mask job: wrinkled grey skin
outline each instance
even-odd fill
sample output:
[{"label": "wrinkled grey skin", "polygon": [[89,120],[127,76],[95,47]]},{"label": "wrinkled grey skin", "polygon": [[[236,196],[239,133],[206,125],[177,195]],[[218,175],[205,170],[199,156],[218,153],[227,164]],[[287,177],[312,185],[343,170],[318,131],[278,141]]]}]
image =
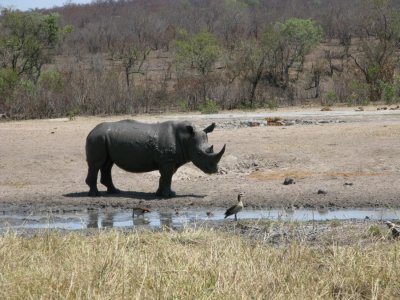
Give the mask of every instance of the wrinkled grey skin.
[{"label": "wrinkled grey skin", "polygon": [[102,123],[96,126],[89,134],[86,141],[86,154],[88,166],[88,174],[85,182],[90,186],[89,196],[98,196],[99,192],[97,188],[97,177],[100,169],[101,175],[100,182],[107,187],[107,193],[118,193],[119,191],[112,182],[111,170],[114,164],[129,172],[146,172],[159,170],[161,176],[156,194],[162,197],[172,197],[176,194],[171,189],[171,179],[177,169],[188,162],[192,162],[204,172],[210,174],[218,171],[217,165],[225,151],[225,145],[219,153],[214,153],[213,146],[208,146],[207,134],[215,129],[215,123],[200,131],[196,131],[188,121],[178,122],[168,121],[163,123],[147,124],[131,120],[124,120],[118,122]]}]

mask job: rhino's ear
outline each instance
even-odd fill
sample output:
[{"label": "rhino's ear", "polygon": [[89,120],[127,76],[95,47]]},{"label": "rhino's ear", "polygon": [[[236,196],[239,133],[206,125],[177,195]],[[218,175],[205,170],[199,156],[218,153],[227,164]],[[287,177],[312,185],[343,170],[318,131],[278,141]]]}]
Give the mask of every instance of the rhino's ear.
[{"label": "rhino's ear", "polygon": [[207,127],[203,130],[205,133],[209,133],[213,131],[216,125],[213,121],[213,123]]},{"label": "rhino's ear", "polygon": [[194,134],[194,130],[193,126],[189,125],[187,126],[186,127],[186,128],[189,134],[193,137],[195,133]]}]

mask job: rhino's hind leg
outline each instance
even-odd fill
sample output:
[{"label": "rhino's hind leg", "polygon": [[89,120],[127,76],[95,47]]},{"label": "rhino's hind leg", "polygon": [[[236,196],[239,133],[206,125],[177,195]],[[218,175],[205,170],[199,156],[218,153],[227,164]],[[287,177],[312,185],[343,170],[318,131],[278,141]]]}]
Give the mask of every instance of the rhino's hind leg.
[{"label": "rhino's hind leg", "polygon": [[120,192],[120,190],[115,187],[112,181],[111,169],[112,169],[114,163],[109,159],[107,159],[107,160],[103,165],[101,168],[101,177],[100,181],[103,185],[107,187],[107,193],[111,194],[115,194]]},{"label": "rhino's hind leg", "polygon": [[100,195],[98,190],[97,187],[97,179],[99,168],[95,167],[89,165],[88,170],[88,174],[86,180],[87,185],[91,188],[90,189],[88,195],[88,196],[95,197]]}]

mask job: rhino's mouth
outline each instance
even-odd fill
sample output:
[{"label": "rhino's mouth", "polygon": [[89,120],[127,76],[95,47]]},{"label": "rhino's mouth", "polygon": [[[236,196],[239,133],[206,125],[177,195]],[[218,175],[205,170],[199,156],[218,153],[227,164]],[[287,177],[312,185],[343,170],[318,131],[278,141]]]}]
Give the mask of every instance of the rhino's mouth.
[{"label": "rhino's mouth", "polygon": [[208,174],[212,174],[218,172],[218,164],[221,158],[225,151],[225,145],[219,153],[214,153],[213,149],[213,145],[208,148],[204,150],[199,150],[196,155],[192,161],[194,164],[204,172]]},{"label": "rhino's mouth", "polygon": [[216,166],[214,167],[208,167],[204,170],[203,171],[208,174],[210,174],[217,173],[218,171],[218,167]]},{"label": "rhino's mouth", "polygon": [[194,165],[204,172],[204,173],[208,174],[212,174],[217,172],[218,170],[218,166],[216,164],[212,163],[205,164],[203,163],[199,163],[195,161],[192,161]]}]

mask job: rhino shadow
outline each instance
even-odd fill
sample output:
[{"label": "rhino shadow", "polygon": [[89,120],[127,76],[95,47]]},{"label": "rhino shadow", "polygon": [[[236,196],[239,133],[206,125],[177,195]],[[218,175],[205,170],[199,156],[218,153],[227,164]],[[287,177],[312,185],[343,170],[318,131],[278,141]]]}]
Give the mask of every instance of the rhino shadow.
[{"label": "rhino shadow", "polygon": [[[110,198],[128,198],[140,200],[166,200],[174,198],[183,198],[187,197],[192,198],[204,198],[207,196],[205,195],[188,194],[176,195],[171,198],[163,198],[159,196],[158,196],[153,192],[147,192],[125,191],[121,191],[117,194],[107,194],[106,192],[100,193],[101,197]],[[89,197],[87,192],[72,192],[74,193],[69,193],[62,195],[65,197],[72,198],[76,198]]]}]

